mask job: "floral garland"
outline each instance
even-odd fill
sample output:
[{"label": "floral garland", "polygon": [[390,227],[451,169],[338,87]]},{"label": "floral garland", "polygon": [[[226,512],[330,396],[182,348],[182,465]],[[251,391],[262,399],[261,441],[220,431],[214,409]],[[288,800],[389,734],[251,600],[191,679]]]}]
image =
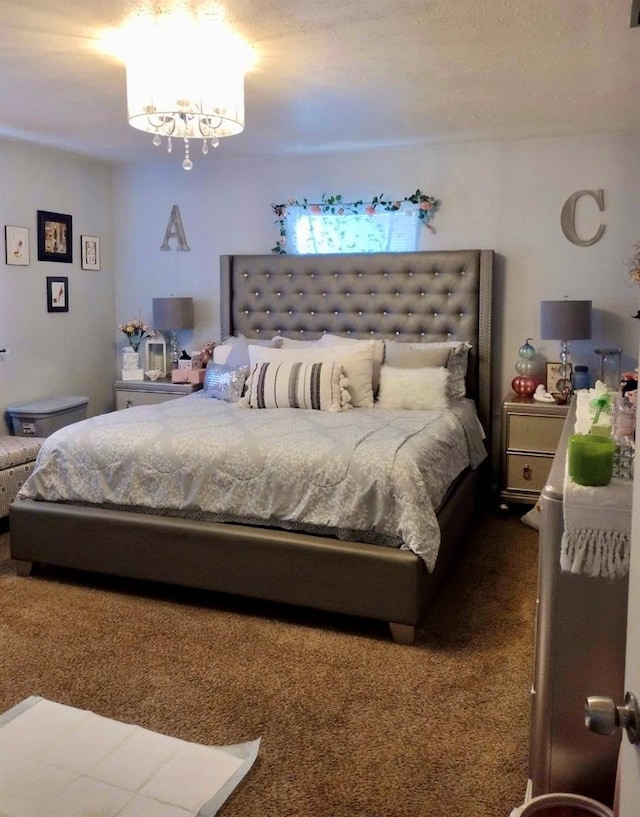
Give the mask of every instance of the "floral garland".
[{"label": "floral garland", "polygon": [[418,218],[429,231],[436,232],[430,222],[439,205],[437,200],[418,189],[413,194],[406,196],[401,200],[393,200],[385,199],[384,193],[374,197],[369,203],[362,200],[354,202],[344,202],[341,194],[327,196],[323,194],[320,203],[311,203],[305,198],[301,201],[290,199],[285,203],[271,205],[276,218],[274,223],[278,225],[279,237],[270,251],[274,254],[287,254],[285,247],[287,241],[286,220],[289,208],[298,207],[317,215],[328,214],[337,216],[363,214],[372,216],[380,209],[389,212],[400,210],[404,202],[413,204],[418,206]]}]

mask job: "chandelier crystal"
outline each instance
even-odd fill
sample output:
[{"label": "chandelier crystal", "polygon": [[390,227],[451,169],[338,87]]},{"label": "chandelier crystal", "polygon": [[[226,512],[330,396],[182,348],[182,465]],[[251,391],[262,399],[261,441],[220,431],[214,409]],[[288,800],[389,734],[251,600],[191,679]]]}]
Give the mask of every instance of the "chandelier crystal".
[{"label": "chandelier crystal", "polygon": [[211,147],[217,147],[221,138],[241,133],[244,128],[244,69],[248,47],[219,19],[210,16],[198,17],[183,13],[165,13],[136,20],[138,31],[130,40],[133,44],[126,57],[128,120],[133,127],[153,135],[153,144],[158,147],[165,138],[167,152],[172,152],[173,138],[182,139],[184,146],[183,168],[188,171],[194,166],[191,157],[191,140],[201,140],[202,153],[206,155]]}]

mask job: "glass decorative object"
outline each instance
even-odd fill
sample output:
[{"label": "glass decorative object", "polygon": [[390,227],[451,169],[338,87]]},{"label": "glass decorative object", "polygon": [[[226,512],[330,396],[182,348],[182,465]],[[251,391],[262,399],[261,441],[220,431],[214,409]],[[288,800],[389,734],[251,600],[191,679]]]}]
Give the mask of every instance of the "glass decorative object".
[{"label": "glass decorative object", "polygon": [[590,380],[588,367],[583,365],[575,365],[573,373],[573,390],[576,391],[590,388]]},{"label": "glass decorative object", "polygon": [[619,391],[621,380],[621,356],[622,350],[618,348],[603,348],[601,349],[596,349],[595,353],[601,356],[600,367],[600,374],[599,378],[609,391]]},{"label": "glass decorative object", "polygon": [[600,486],[609,484],[613,474],[614,456],[616,447],[613,439],[609,436],[589,434],[575,434],[569,437],[568,446],[568,474],[573,481],[581,485],[590,486]]},{"label": "glass decorative object", "polygon": [[636,404],[623,394],[616,394],[613,401],[613,415],[612,432],[616,447],[614,458],[613,476],[625,479],[632,479],[634,471],[636,419]]},{"label": "glass decorative object", "polygon": [[519,349],[519,359],[514,366],[518,374],[512,381],[512,388],[517,394],[524,395],[531,395],[535,392],[538,382],[535,376],[535,366],[533,358],[535,357],[536,351],[530,342],[533,339],[528,337]]}]

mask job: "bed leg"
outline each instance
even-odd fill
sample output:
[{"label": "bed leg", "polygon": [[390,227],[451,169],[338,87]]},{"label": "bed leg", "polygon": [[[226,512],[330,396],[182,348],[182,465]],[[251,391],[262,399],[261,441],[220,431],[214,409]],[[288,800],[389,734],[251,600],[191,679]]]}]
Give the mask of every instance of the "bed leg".
[{"label": "bed leg", "polygon": [[33,567],[33,562],[29,561],[21,560],[16,559],[15,562],[17,575],[21,577],[27,577],[31,575]]},{"label": "bed leg", "polygon": [[415,643],[416,627],[412,625],[408,625],[400,623],[390,622],[389,625],[393,639],[396,643],[404,645],[412,645]]}]

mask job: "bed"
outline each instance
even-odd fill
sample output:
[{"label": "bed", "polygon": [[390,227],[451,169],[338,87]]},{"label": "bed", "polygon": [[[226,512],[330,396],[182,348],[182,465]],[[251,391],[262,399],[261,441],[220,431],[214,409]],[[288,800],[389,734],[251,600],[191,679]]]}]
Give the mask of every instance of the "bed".
[{"label": "bed", "polygon": [[[328,528],[261,526],[258,520],[170,514],[161,508],[149,511],[108,504],[18,498],[10,508],[10,547],[20,575],[27,575],[40,563],[235,594],[387,621],[395,641],[409,644],[458,547],[472,529],[481,485],[488,481],[488,459],[479,467],[463,467],[434,509],[439,535],[438,555],[427,568],[427,559],[407,547],[390,547],[335,535]],[[465,389],[488,436],[491,425],[490,395],[492,250],[305,256],[239,255],[220,258],[221,336],[243,336],[251,341],[279,336],[306,342],[331,334],[360,340],[373,338],[412,343],[466,341],[469,347]],[[326,423],[340,422],[334,417],[368,418],[376,411],[357,408],[322,420]],[[205,401],[193,395],[171,403],[181,402],[200,418]],[[123,412],[104,416],[104,425],[121,423]],[[95,417],[67,429],[96,428]],[[161,416],[173,418],[180,409],[171,405]],[[236,409],[238,416],[261,415],[249,409]],[[294,415],[317,415],[326,413],[297,411]],[[150,406],[131,410],[130,419]],[[64,428],[54,436],[72,433]]]}]

